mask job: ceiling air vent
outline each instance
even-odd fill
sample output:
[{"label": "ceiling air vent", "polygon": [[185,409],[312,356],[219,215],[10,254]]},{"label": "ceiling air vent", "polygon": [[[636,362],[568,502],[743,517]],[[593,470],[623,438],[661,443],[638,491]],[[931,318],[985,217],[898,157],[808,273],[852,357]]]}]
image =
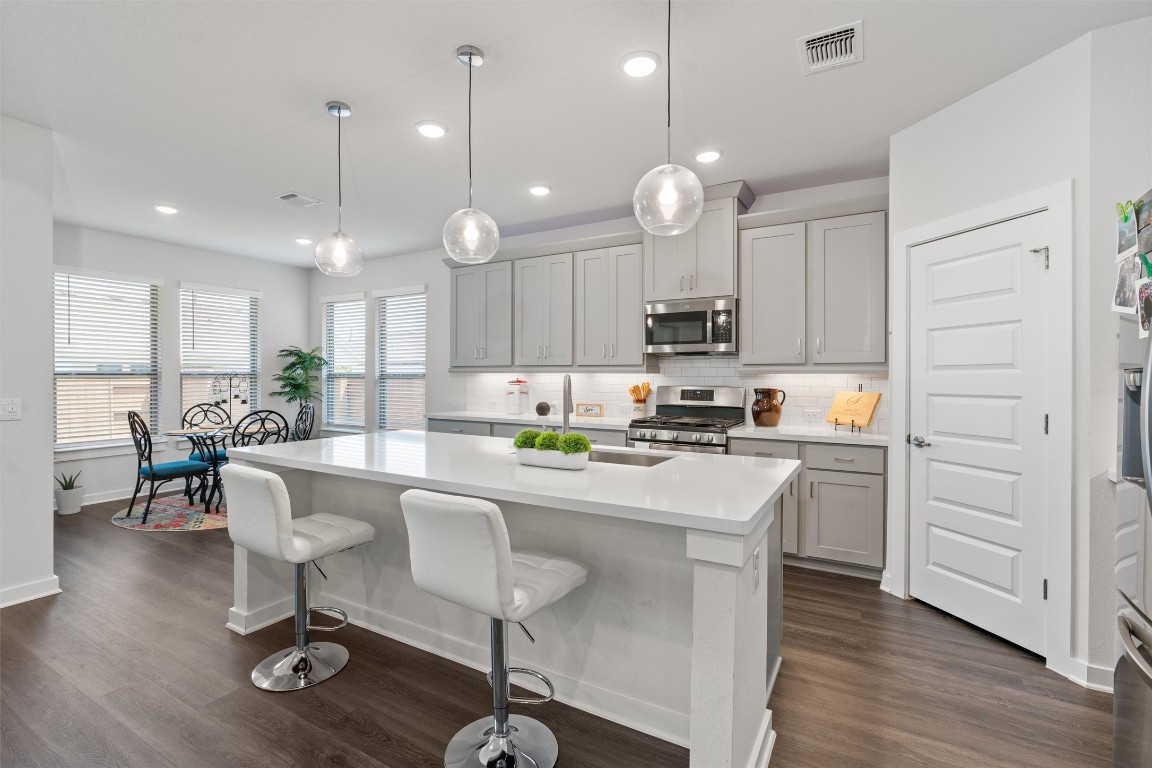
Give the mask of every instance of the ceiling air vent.
[{"label": "ceiling air vent", "polygon": [[294,192],[289,192],[277,196],[277,199],[295,207],[302,208],[309,208],[325,204],[323,201],[305,196]]},{"label": "ceiling air vent", "polygon": [[812,35],[799,38],[797,42],[804,74],[809,75],[860,62],[864,59],[863,30],[862,20]]}]

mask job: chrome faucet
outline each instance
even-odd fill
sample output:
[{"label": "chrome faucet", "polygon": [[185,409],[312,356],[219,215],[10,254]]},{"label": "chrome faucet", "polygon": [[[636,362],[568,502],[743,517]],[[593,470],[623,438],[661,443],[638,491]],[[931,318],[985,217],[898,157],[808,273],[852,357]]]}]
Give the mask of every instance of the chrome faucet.
[{"label": "chrome faucet", "polygon": [[572,397],[571,376],[565,373],[563,381],[562,427],[561,434],[567,434],[570,429],[570,424],[569,415],[574,411],[574,407]]}]

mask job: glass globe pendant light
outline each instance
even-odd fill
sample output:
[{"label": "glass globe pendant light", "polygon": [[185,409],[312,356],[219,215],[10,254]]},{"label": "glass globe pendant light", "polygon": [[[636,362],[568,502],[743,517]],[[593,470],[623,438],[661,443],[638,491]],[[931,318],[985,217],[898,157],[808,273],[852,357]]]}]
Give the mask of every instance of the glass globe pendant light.
[{"label": "glass globe pendant light", "polygon": [[639,223],[649,233],[659,236],[677,235],[689,231],[696,223],[701,215],[704,198],[703,188],[698,178],[690,169],[671,163],[671,61],[670,56],[671,34],[671,0],[668,0],[667,45],[666,55],[667,79],[667,163],[654,168],[642,177],[635,190],[633,197],[634,212]]},{"label": "glass globe pendant light", "polygon": [[499,244],[499,230],[493,218],[482,211],[472,207],[473,188],[472,173],[472,69],[483,64],[483,52],[474,46],[467,45],[457,48],[457,59],[468,68],[468,174],[469,178],[468,207],[452,214],[445,223],[442,236],[444,246],[451,259],[464,264],[480,264],[489,261],[497,251]]},{"label": "glass globe pendant light", "polygon": [[350,107],[345,103],[337,101],[327,102],[327,111],[337,118],[338,139],[337,144],[338,166],[338,227],[336,231],[321,240],[317,245],[314,253],[316,265],[322,273],[332,276],[349,277],[358,275],[364,267],[364,256],[361,248],[354,239],[342,230],[342,119],[351,115]]}]

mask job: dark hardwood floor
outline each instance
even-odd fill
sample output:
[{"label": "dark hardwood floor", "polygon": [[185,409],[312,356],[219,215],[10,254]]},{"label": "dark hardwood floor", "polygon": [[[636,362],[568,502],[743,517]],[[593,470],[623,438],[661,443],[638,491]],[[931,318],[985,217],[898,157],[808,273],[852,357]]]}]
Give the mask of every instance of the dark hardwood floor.
[{"label": "dark hardwood floor", "polygon": [[[290,620],[242,638],[222,626],[231,600],[232,548],[226,532],[142,533],[118,529],[106,521],[124,502],[112,502],[57,520],[56,568],[64,593],[0,610],[0,764],[7,768],[286,766],[440,766],[443,746],[460,726],[485,714],[491,693],[478,673],[353,626],[337,634],[353,655],[347,670],[321,686],[293,694],[266,694],[248,683],[249,670],[263,657],[292,643]],[[1111,698],[1085,690],[1044,669],[1038,659],[922,604],[891,598],[869,581],[791,568],[785,572],[784,663],[772,702],[778,736],[771,764],[785,768],[1042,766],[1048,768],[1108,766],[1110,753]],[[554,702],[531,711],[553,729],[561,745],[561,768],[686,767],[687,751]]]}]

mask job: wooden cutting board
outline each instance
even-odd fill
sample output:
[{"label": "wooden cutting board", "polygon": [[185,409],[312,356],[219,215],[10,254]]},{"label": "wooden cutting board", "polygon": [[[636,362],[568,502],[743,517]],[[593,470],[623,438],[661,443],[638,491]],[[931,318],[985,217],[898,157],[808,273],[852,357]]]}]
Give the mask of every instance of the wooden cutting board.
[{"label": "wooden cutting board", "polygon": [[881,392],[868,392],[840,391],[835,397],[834,401],[827,414],[826,422],[830,424],[851,425],[855,420],[855,426],[863,428],[870,426],[874,414],[881,398]]}]

